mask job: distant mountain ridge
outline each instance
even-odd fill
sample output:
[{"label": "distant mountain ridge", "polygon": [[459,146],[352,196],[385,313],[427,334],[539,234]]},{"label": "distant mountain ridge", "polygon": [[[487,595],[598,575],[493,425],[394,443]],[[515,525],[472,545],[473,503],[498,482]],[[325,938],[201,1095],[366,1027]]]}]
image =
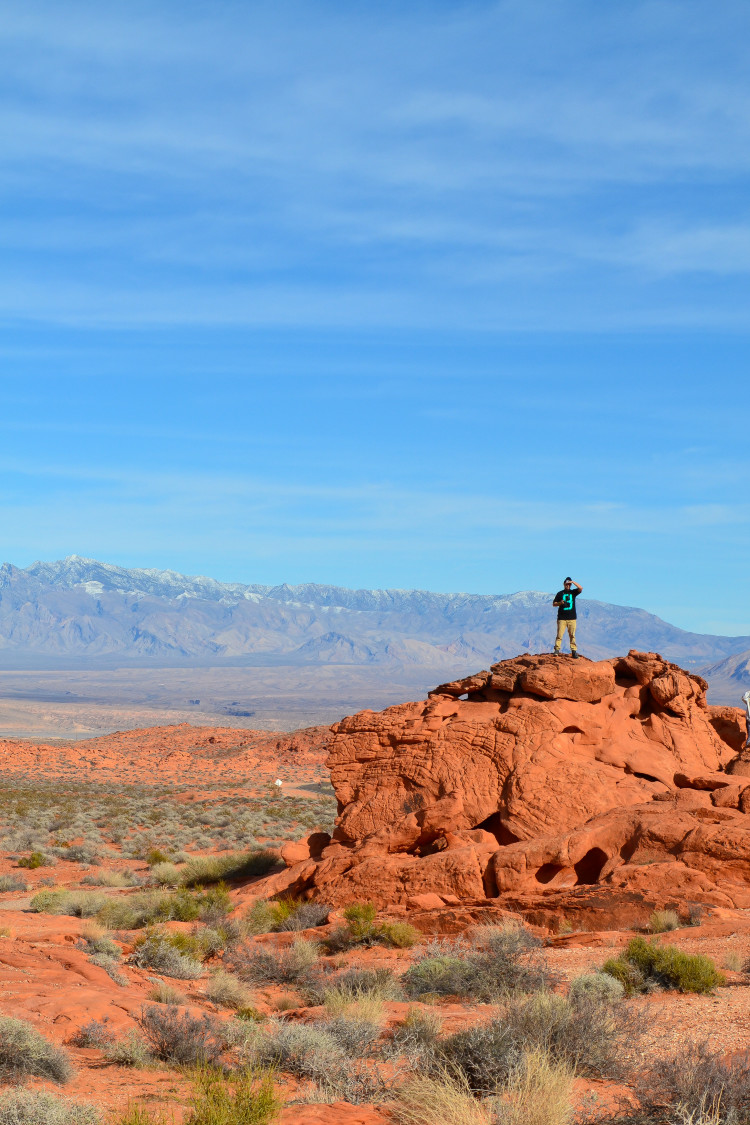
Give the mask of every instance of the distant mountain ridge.
[{"label": "distant mountain ridge", "polygon": [[[0,568],[0,655],[5,666],[16,659],[124,660],[144,665],[185,661],[205,665],[230,661],[237,664],[344,665],[402,668],[411,680],[423,671],[426,681],[469,672],[522,651],[549,651],[555,632],[550,592],[524,591],[505,595],[443,594],[417,590],[356,590],[309,583],[297,586],[226,583],[204,576],[189,577],[170,570],[123,568],[74,555],[57,562],[37,562],[24,569],[5,563]],[[716,664],[750,648],[750,637],[724,637],[686,632],[643,610],[591,600],[584,595],[578,604],[581,650],[593,659],[625,652],[631,647],[654,651],[691,669]]]}]

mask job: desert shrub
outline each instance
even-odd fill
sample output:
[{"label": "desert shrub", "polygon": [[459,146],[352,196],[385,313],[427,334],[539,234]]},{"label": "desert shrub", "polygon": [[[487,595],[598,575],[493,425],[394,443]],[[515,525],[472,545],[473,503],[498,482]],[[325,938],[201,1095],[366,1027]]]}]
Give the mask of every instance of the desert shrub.
[{"label": "desert shrub", "polygon": [[187,1011],[182,1012],[173,1006],[159,1007],[152,1005],[142,1011],[138,1021],[153,1055],[160,1060],[177,1065],[216,1065],[220,1062],[224,1047],[224,1036],[220,1024],[205,1013],[200,1017],[193,1016]]},{"label": "desert shrub", "polygon": [[131,887],[137,885],[139,881],[132,871],[126,870],[122,871],[110,870],[106,869],[85,875],[81,881],[82,885],[93,886],[100,886],[114,888],[120,888]]},{"label": "desert shrub", "polygon": [[687,924],[692,927],[699,926],[701,925],[705,912],[705,907],[699,903],[688,903],[688,913]]},{"label": "desert shrub", "polygon": [[92,953],[89,958],[92,963],[103,969],[118,986],[123,987],[127,987],[130,983],[125,975],[120,972],[120,956],[115,957],[106,953]]},{"label": "desert shrub", "polygon": [[744,960],[738,950],[730,950],[725,955],[723,961],[723,967],[728,970],[734,972],[740,972],[743,970]]},{"label": "desert shrub", "polygon": [[422,936],[421,932],[408,923],[387,921],[380,925],[380,936],[382,943],[397,948],[411,948],[421,940]]},{"label": "desert shrub", "polygon": [[32,897],[30,907],[33,911],[57,915],[64,915],[80,917],[92,917],[98,914],[107,903],[105,896],[89,891],[71,891],[63,889],[44,889]]},{"label": "desert shrub", "polygon": [[339,1015],[334,1018],[318,1024],[319,1028],[328,1034],[343,1050],[348,1057],[359,1058],[371,1055],[380,1036],[381,1030],[378,1023],[365,1018],[349,1017],[345,1015]]},{"label": "desert shrub", "polygon": [[206,995],[209,1000],[221,1006],[237,1010],[249,1007],[251,1003],[251,997],[249,991],[238,978],[223,970],[218,970],[211,975],[206,987]]},{"label": "desert shrub", "polygon": [[82,864],[97,865],[101,862],[95,849],[89,845],[81,844],[69,846],[58,850],[61,857],[69,861]]},{"label": "desert shrub", "polygon": [[184,887],[170,893],[155,891],[131,895],[125,898],[106,901],[97,914],[98,921],[112,929],[136,929],[162,921],[192,921],[209,918],[222,918],[231,911],[232,906],[226,886],[220,885],[209,889],[191,891]]},{"label": "desert shrub", "polygon": [[39,851],[32,851],[28,857],[19,858],[17,862],[18,867],[29,869],[36,869],[42,866],[47,862],[47,858],[43,852]]},{"label": "desert shrub", "polygon": [[707,1044],[698,1045],[689,1043],[671,1058],[660,1059],[658,1066],[640,1076],[638,1091],[644,1113],[657,1120],[665,1105],[680,1109],[685,1120],[703,1120],[706,1116],[716,1125],[750,1125],[750,1060],[747,1056],[734,1058],[728,1061],[719,1054],[712,1053]]},{"label": "desert shrub", "polygon": [[294,905],[293,909],[284,917],[276,928],[280,931],[299,931],[327,924],[331,908],[322,902],[302,902]]},{"label": "desert shrub", "polygon": [[78,1103],[57,1097],[44,1091],[18,1088],[6,1092],[0,1096],[0,1125],[99,1125],[101,1119],[98,1111],[93,1106]]},{"label": "desert shrub", "polygon": [[190,1101],[190,1111],[185,1119],[185,1125],[269,1125],[278,1115],[283,1102],[276,1096],[272,1073],[247,1071],[228,1078],[215,1068],[203,1068],[196,1078],[196,1087]]},{"label": "desert shrub", "polygon": [[685,953],[674,946],[657,944],[638,937],[632,939],[618,958],[607,960],[601,970],[621,981],[628,995],[642,991],[649,985],[666,988],[674,988],[684,992],[708,993],[726,982],[712,960],[702,955]]},{"label": "desert shrub", "polygon": [[275,949],[266,946],[240,947],[230,953],[225,959],[225,964],[243,980],[260,983],[278,983],[287,984],[298,983],[308,978],[319,957],[318,946],[313,942],[298,938],[292,945]]},{"label": "desert shrub", "polygon": [[271,1022],[265,1034],[259,1038],[256,1047],[258,1060],[261,1065],[280,1068],[297,1077],[323,1082],[333,1081],[344,1071],[346,1056],[344,1050],[328,1033],[313,1025]]},{"label": "desert shrub", "polygon": [[154,1057],[143,1037],[131,1029],[121,1038],[115,1039],[110,1043],[105,1045],[102,1049],[108,1060],[118,1065],[139,1069],[154,1063]]},{"label": "desert shrub", "polygon": [[563,1062],[553,1060],[542,1051],[535,1051],[525,1056],[522,1064],[512,1074],[497,1114],[498,1125],[567,1125],[572,1115],[571,1099],[573,1086],[573,1071]]},{"label": "desert shrub", "polygon": [[452,995],[483,1001],[491,1001],[515,992],[530,992],[548,987],[555,981],[541,953],[541,943],[526,927],[518,925],[480,927],[476,932],[472,945],[468,947],[456,946],[452,948],[444,943],[432,943],[426,947],[423,955],[407,970],[402,979],[407,994],[414,998],[427,995],[447,996]]},{"label": "desert shrub", "polygon": [[182,874],[180,868],[172,862],[166,861],[154,863],[151,867],[150,876],[153,881],[161,885],[176,886],[181,882]]},{"label": "desert shrub", "polygon": [[579,975],[570,983],[570,998],[576,1000],[586,997],[590,997],[611,1003],[615,1003],[623,998],[625,994],[625,989],[622,983],[611,975],[601,972],[596,972]]},{"label": "desert shrub", "polygon": [[24,880],[16,876],[9,874],[4,875],[0,875],[0,893],[13,892],[23,892],[27,891],[28,887]]},{"label": "desert shrub", "polygon": [[94,923],[89,923],[83,926],[81,943],[88,953],[105,954],[119,960],[123,957],[120,946],[108,936],[105,930]]},{"label": "desert shrub", "polygon": [[153,932],[134,950],[133,961],[137,966],[150,968],[172,978],[189,980],[196,979],[202,975],[203,969],[201,962],[189,954],[181,952],[171,939],[172,935]]},{"label": "desert shrub", "polygon": [[435,1012],[411,1007],[402,1023],[393,1029],[390,1038],[384,1045],[386,1056],[393,1058],[405,1057],[412,1066],[416,1066],[434,1058],[442,1026],[442,1022]]},{"label": "desert shrub", "polygon": [[46,1078],[61,1084],[68,1082],[74,1073],[65,1050],[53,1044],[26,1022],[7,1016],[0,1016],[0,1079],[19,1081],[29,1076]]},{"label": "desert shrub", "polygon": [[148,866],[152,868],[159,864],[170,862],[170,856],[157,848],[151,848],[146,852],[145,861]]},{"label": "desert shrub", "polygon": [[273,849],[263,848],[244,853],[231,853],[219,856],[197,857],[192,859],[186,864],[182,879],[185,886],[204,885],[229,880],[237,880],[267,874],[279,861],[278,852]]},{"label": "desert shrub", "polygon": [[491,1125],[490,1112],[486,1106],[476,1101],[466,1084],[459,1076],[444,1073],[434,1076],[417,1076],[404,1083],[396,1092],[396,1101],[389,1107],[398,1125],[436,1125],[439,1121],[453,1125]]},{"label": "desert shrub", "polygon": [[263,934],[278,931],[283,920],[293,912],[293,903],[284,900],[278,901],[257,900],[245,915],[243,922],[243,927],[248,934]]},{"label": "desert shrub", "polygon": [[92,1048],[102,1050],[114,1041],[115,1037],[114,1033],[109,1026],[109,1021],[106,1017],[102,1020],[92,1020],[82,1026],[69,1041],[74,1045],[83,1048]]},{"label": "desert shrub", "polygon": [[132,1103],[124,1113],[111,1121],[111,1125],[173,1125],[173,1122],[168,1122],[165,1116],[161,1113],[149,1110],[142,1106]]},{"label": "desert shrub", "polygon": [[176,1005],[185,1005],[187,1002],[185,995],[173,986],[166,982],[158,982],[154,986],[149,995],[149,999],[157,1003]]},{"label": "desert shrub", "polygon": [[430,1071],[439,1075],[446,1072],[457,1078],[473,1092],[485,1094],[494,1094],[505,1085],[513,1071],[522,1063],[523,1050],[516,1038],[500,1019],[488,1023],[464,1028],[448,1036],[440,1042],[434,1055],[430,1060]]},{"label": "desert shrub", "polygon": [[655,911],[651,914],[649,922],[649,928],[652,933],[657,934],[675,930],[680,928],[681,923],[678,914],[673,910],[663,910],[659,911]]},{"label": "desert shrub", "polygon": [[605,1001],[585,995],[574,1002],[554,993],[540,992],[508,1001],[501,1017],[484,1024],[463,1029],[439,1042],[435,1054],[436,1064],[464,1076],[472,1089],[480,1093],[493,1093],[505,1085],[527,1055],[540,1052],[553,1061],[581,1073],[595,1076],[619,1074],[621,1069],[621,1042],[625,1033],[635,1032],[629,1014]]}]

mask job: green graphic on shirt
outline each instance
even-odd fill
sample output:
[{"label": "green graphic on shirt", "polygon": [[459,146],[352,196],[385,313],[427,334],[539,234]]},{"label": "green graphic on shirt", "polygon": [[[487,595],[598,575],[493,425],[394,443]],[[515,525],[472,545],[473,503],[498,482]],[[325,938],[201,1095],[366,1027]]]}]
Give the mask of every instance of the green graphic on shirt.
[{"label": "green graphic on shirt", "polygon": [[564,593],[562,601],[563,601],[563,607],[564,611],[568,611],[572,609],[573,605],[573,595],[570,593]]}]

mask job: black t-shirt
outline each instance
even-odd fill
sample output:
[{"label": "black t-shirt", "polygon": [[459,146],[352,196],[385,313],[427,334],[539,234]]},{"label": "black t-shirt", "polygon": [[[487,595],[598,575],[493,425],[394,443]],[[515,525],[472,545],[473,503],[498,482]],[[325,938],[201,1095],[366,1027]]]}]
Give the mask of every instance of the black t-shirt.
[{"label": "black t-shirt", "polygon": [[554,602],[559,602],[557,620],[569,620],[577,618],[576,607],[575,600],[580,592],[580,589],[572,588],[568,591],[563,589],[555,595]]}]

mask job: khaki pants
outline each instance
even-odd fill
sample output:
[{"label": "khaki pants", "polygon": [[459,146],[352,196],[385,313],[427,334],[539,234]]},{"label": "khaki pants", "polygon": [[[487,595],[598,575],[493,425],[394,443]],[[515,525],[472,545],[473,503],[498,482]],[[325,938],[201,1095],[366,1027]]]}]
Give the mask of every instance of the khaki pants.
[{"label": "khaki pants", "polygon": [[556,653],[560,653],[561,644],[566,628],[569,636],[571,652],[577,652],[576,637],[576,627],[577,623],[576,619],[572,619],[566,620],[562,619],[558,619],[557,624],[557,632],[554,650]]}]

